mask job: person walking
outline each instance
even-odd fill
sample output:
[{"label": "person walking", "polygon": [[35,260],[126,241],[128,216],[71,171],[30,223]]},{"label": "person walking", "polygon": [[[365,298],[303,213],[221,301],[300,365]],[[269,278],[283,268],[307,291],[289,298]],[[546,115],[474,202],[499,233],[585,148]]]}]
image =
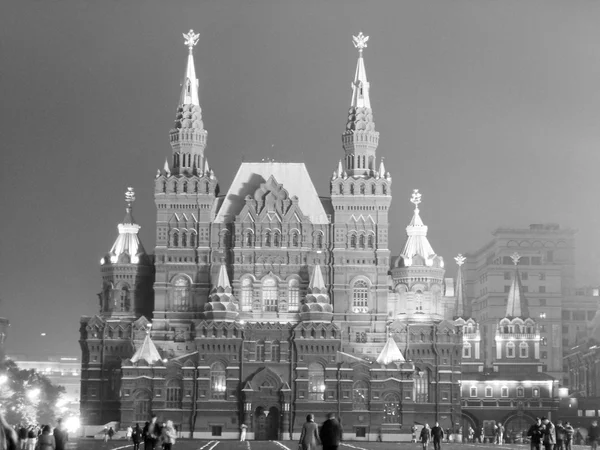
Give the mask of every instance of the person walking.
[{"label": "person walking", "polygon": [[498,422],[497,425],[497,438],[496,442],[498,445],[502,445],[504,441],[504,431],[505,431],[504,427],[501,422]]},{"label": "person walking", "polygon": [[50,434],[51,428],[49,425],[45,425],[42,430],[42,434],[39,437],[38,442],[36,446],[36,450],[56,450],[56,445],[54,435]]},{"label": "person walking", "polygon": [[162,446],[163,450],[171,450],[176,441],[177,435],[172,420],[167,420],[166,424],[161,430],[161,436]]},{"label": "person walking", "polygon": [[55,440],[56,450],[65,450],[66,444],[68,441],[68,433],[65,427],[64,427],[62,418],[57,419],[57,425],[53,431],[53,435]]},{"label": "person walking", "polygon": [[572,445],[575,432],[575,431],[570,422],[566,422],[564,427],[565,429],[565,440],[564,444],[565,450],[572,450]]},{"label": "person walking", "polygon": [[20,425],[18,432],[19,446],[20,450],[26,450],[27,448],[27,429],[24,425]]},{"label": "person walking", "polygon": [[106,443],[108,442],[109,435],[108,434],[108,427],[104,427],[104,433],[103,442]]},{"label": "person walking", "polygon": [[422,445],[423,450],[427,450],[428,449],[428,445],[431,439],[431,430],[427,422],[421,430],[419,438]]},{"label": "person walking", "polygon": [[434,450],[441,450],[441,443],[443,439],[444,435],[444,430],[440,427],[438,422],[436,422],[434,427],[432,428],[431,429],[431,437],[433,442],[433,446]]},{"label": "person walking", "polygon": [[243,422],[240,428],[240,441],[244,441],[246,440],[247,428],[248,428],[246,424],[244,423]]},{"label": "person walking", "polygon": [[337,450],[339,446],[342,439],[342,428],[340,424],[336,419],[334,413],[327,413],[327,420],[323,424],[319,433],[320,440],[324,450]]},{"label": "person walking", "polygon": [[591,425],[588,431],[588,438],[591,448],[591,450],[596,450],[598,446],[598,442],[600,439],[600,427],[598,427],[598,423],[597,420],[593,420],[595,421],[592,421]]},{"label": "person walking", "polygon": [[27,435],[27,450],[35,450],[35,448],[37,441],[37,433],[34,426],[31,424],[28,428]]},{"label": "person walking", "polygon": [[4,416],[0,413],[0,448],[8,450],[17,450],[19,445],[19,438],[17,432],[9,425]]},{"label": "person walking", "polygon": [[540,450],[543,436],[542,424],[541,419],[537,416],[535,423],[531,425],[527,433],[527,436],[530,437],[530,450]]},{"label": "person walking", "polygon": [[314,415],[309,413],[306,417],[306,421],[303,426],[300,437],[299,442],[299,447],[303,450],[317,450],[317,446],[321,444],[318,431],[318,427],[314,420]]},{"label": "person walking", "polygon": [[148,424],[147,429],[145,426],[144,441],[144,450],[155,450],[156,445],[158,441],[159,436],[161,435],[160,424],[158,423],[156,414],[153,414],[151,420]]},{"label": "person walking", "polygon": [[565,445],[564,445],[566,438],[566,430],[562,423],[562,420],[558,420],[555,426],[556,438],[556,443],[555,450],[565,450]]},{"label": "person walking", "polygon": [[545,450],[553,450],[556,443],[556,432],[554,424],[548,418],[544,417],[542,418],[543,436],[542,440]]},{"label": "person walking", "polygon": [[133,450],[139,450],[140,445],[143,439],[143,433],[141,428],[137,422],[136,424],[132,431],[131,438],[133,445]]}]

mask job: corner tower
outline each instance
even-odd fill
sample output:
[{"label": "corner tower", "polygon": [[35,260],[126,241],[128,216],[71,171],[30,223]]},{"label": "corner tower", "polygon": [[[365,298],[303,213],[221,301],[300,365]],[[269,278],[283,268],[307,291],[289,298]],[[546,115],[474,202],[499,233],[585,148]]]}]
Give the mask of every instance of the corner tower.
[{"label": "corner tower", "polygon": [[[368,343],[375,339],[382,344],[377,353],[381,350],[386,337],[385,330],[388,290],[387,282],[390,257],[388,246],[388,212],[391,201],[391,178],[382,161],[377,166],[376,153],[379,141],[379,134],[375,129],[370,98],[370,84],[367,79],[363,53],[369,38],[360,33],[352,38],[359,54],[352,90],[348,120],[342,138],[344,154],[332,176],[330,188],[333,211],[333,267],[335,267],[332,288],[334,313],[346,315],[352,335],[363,336],[357,342],[366,348],[357,349],[359,354],[367,350]],[[382,321],[376,320],[379,314]]]}]

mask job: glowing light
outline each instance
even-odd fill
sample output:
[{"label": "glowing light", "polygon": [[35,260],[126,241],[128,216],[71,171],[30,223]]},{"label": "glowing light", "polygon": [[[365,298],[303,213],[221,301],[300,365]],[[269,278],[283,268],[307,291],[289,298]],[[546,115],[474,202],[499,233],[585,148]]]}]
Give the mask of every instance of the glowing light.
[{"label": "glowing light", "polygon": [[80,425],[80,420],[79,418],[75,416],[70,416],[72,417],[67,418],[65,422],[65,426],[67,430],[70,434],[75,432],[79,429]]},{"label": "glowing light", "polygon": [[46,336],[46,333],[44,332],[39,335],[43,337]]},{"label": "glowing light", "polygon": [[27,391],[26,394],[30,401],[34,401],[38,399],[41,393],[41,391],[39,388],[35,388]]},{"label": "glowing light", "polygon": [[4,374],[2,375],[0,375],[0,385],[3,385],[8,382],[8,376]]}]

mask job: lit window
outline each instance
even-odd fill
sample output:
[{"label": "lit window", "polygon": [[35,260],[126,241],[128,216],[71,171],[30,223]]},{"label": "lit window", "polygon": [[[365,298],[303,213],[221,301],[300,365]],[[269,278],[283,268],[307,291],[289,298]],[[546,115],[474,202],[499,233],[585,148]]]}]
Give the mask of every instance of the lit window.
[{"label": "lit window", "polygon": [[471,358],[471,350],[472,348],[470,343],[469,342],[465,342],[463,346],[463,350],[462,354],[463,358]]},{"label": "lit window", "polygon": [[491,386],[486,386],[485,391],[485,397],[492,397],[493,395],[493,390]]},{"label": "lit window", "polygon": [[501,397],[508,397],[509,393],[508,387],[504,386],[502,387],[501,388]]},{"label": "lit window", "polygon": [[364,312],[368,312],[368,285],[364,280],[360,280],[355,282],[353,286],[353,291],[352,295],[353,301],[353,312],[357,313]]},{"label": "lit window", "polygon": [[508,342],[506,347],[507,351],[507,357],[510,358],[514,358],[515,356],[515,344],[512,342]]},{"label": "lit window", "polygon": [[528,356],[529,347],[527,343],[525,342],[521,342],[519,345],[519,354],[520,358],[527,358]]},{"label": "lit window", "polygon": [[241,303],[242,311],[252,311],[252,296],[253,294],[252,279],[248,278],[244,278],[242,281],[241,292]]},{"label": "lit window", "polygon": [[190,281],[185,277],[179,277],[174,282],[173,301],[173,305],[176,310],[186,310],[189,306],[189,301]]},{"label": "lit window", "polygon": [[225,399],[226,383],[226,375],[225,366],[219,362],[215,362],[211,367],[210,373],[211,399]]},{"label": "lit window", "polygon": [[477,388],[476,386],[472,386],[471,388],[470,386],[470,397],[477,397]]},{"label": "lit window", "polygon": [[541,319],[545,319],[546,317],[546,313],[543,312],[539,314],[539,316]]},{"label": "lit window", "polygon": [[367,410],[368,408],[367,404],[368,398],[368,385],[366,381],[359,380],[361,381],[356,381],[353,385],[353,401],[352,410]]},{"label": "lit window", "polygon": [[298,311],[299,305],[299,281],[294,279],[289,281],[288,288],[288,307],[290,312]]},{"label": "lit window", "polygon": [[309,392],[308,396],[309,400],[324,401],[325,381],[325,371],[322,365],[318,363],[311,363],[308,367],[308,384]]},{"label": "lit window", "polygon": [[278,301],[278,289],[276,280],[273,278],[268,278],[263,281],[262,288],[262,298],[264,311],[274,312],[277,311]]},{"label": "lit window", "polygon": [[532,390],[532,397],[539,398],[540,396],[540,389],[535,387]]},{"label": "lit window", "polygon": [[418,370],[415,374],[413,384],[414,396],[415,402],[420,403],[425,403],[429,401],[429,370]]},{"label": "lit window", "polygon": [[387,393],[383,399],[384,403],[384,423],[395,424],[399,423],[400,417],[400,399],[397,393]]}]

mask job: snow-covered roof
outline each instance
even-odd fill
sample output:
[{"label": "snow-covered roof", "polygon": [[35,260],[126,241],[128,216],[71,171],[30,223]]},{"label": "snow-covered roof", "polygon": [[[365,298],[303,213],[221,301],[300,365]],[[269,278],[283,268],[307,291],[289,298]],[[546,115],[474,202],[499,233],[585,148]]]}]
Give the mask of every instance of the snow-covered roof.
[{"label": "snow-covered roof", "polygon": [[296,196],[299,201],[298,205],[303,214],[307,216],[313,224],[329,224],[329,219],[319,197],[304,163],[256,162],[258,163],[242,163],[223,201],[215,220],[216,223],[223,223],[232,221],[241,211],[245,205],[246,196],[254,194],[256,190],[272,176],[281,184],[291,197]]},{"label": "snow-covered roof", "polygon": [[389,364],[393,362],[405,362],[405,359],[402,354],[395,341],[392,337],[388,337],[387,341],[376,361],[377,363],[385,365]]},{"label": "snow-covered roof", "polygon": [[153,364],[158,361],[162,359],[155,345],[151,339],[149,332],[145,338],[141,346],[139,347],[131,358],[131,362],[135,363],[141,360],[145,360],[149,364]]}]

